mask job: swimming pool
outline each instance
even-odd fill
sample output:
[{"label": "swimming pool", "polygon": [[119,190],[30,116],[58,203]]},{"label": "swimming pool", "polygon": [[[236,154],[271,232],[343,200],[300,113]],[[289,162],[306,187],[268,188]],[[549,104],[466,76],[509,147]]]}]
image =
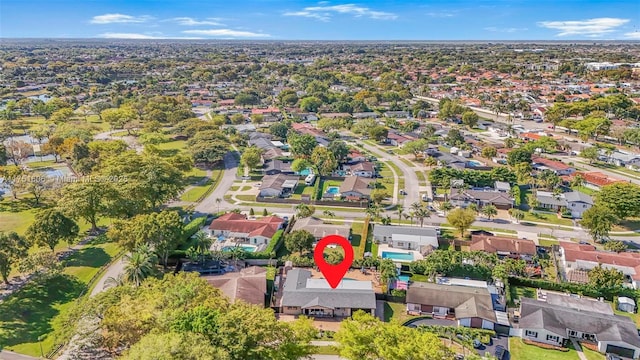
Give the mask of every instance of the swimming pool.
[{"label": "swimming pool", "polygon": [[401,275],[397,276],[397,278],[399,281],[409,282],[410,278],[410,276],[405,275]]},{"label": "swimming pool", "polygon": [[412,261],[414,260],[413,253],[395,252],[383,251],[381,255],[383,259],[389,259],[401,261]]},{"label": "swimming pool", "polygon": [[306,176],[310,174],[311,173],[311,169],[309,168],[302,170],[299,172],[299,175],[304,176]]},{"label": "swimming pool", "polygon": [[255,252],[257,248],[258,247],[256,247],[252,245],[242,245],[238,246],[226,246],[222,247],[222,251],[230,251],[234,248],[238,247],[242,249],[246,252]]},{"label": "swimming pool", "polygon": [[333,186],[331,186],[327,188],[327,192],[328,194],[337,195],[339,194],[339,187]]},{"label": "swimming pool", "polygon": [[469,160],[468,162],[467,160],[467,165],[471,167],[475,167],[484,166],[484,164],[479,161],[475,160]]}]

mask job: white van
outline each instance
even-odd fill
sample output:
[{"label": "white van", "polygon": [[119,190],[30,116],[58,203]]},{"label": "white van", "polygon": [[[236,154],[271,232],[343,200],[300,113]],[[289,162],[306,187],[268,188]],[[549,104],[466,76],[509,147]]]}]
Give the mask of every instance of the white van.
[{"label": "white van", "polygon": [[309,174],[305,179],[305,184],[308,186],[310,186],[314,184],[316,177],[316,175],[314,174]]}]

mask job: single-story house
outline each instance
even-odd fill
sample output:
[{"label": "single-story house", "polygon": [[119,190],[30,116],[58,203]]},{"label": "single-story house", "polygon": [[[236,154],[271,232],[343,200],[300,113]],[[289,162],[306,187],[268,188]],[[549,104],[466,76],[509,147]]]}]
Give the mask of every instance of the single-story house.
[{"label": "single-story house", "polygon": [[253,266],[241,270],[238,272],[229,272],[219,275],[210,275],[202,277],[211,285],[221,290],[230,300],[233,303],[239,300],[252,304],[264,306],[265,302],[265,297],[267,292],[266,269],[262,267]]},{"label": "single-story house", "polygon": [[349,168],[351,175],[363,177],[368,178],[373,178],[376,172],[374,164],[370,162],[365,161],[363,162],[359,162],[355,164],[344,166]]},{"label": "single-story house", "polygon": [[533,169],[539,170],[543,170],[547,169],[552,171],[559,176],[566,175],[570,175],[575,172],[575,168],[563,163],[563,162],[546,158],[533,156],[532,159],[532,165]]},{"label": "single-story house", "polygon": [[413,314],[430,314],[435,317],[450,318],[457,320],[459,326],[488,329],[493,330],[498,321],[491,294],[486,288],[421,282],[413,282],[408,288],[406,296],[407,312]]},{"label": "single-story house", "polygon": [[379,117],[379,115],[375,112],[356,112],[358,113],[353,113],[352,116],[355,119],[363,119],[370,118],[374,119]]},{"label": "single-story house", "polygon": [[630,252],[622,252],[618,253],[603,251],[598,251],[594,246],[585,244],[578,244],[571,242],[560,241],[559,246],[559,262],[564,268],[566,272],[574,270],[590,270],[598,266],[605,268],[613,268],[622,272],[634,288],[640,288],[640,253]]},{"label": "single-story house", "polygon": [[350,233],[350,228],[348,225],[340,224],[326,224],[323,220],[313,217],[306,217],[308,218],[297,219],[292,227],[292,231],[299,230],[305,230],[313,235],[317,241],[326,236],[333,235],[339,235],[345,238],[348,238]]},{"label": "single-story house", "polygon": [[229,212],[213,220],[208,228],[209,235],[215,237],[230,237],[246,241],[251,244],[258,245],[267,245],[274,235],[282,226],[284,219],[276,216],[268,216],[253,220],[249,220],[245,215],[232,212]]},{"label": "single-story house", "polygon": [[424,247],[438,248],[439,244],[438,243],[437,231],[432,228],[427,228],[407,226],[400,226],[375,224],[373,230],[373,239],[379,243],[386,243],[395,248],[420,251]]},{"label": "single-story house", "polygon": [[358,151],[354,149],[350,149],[348,154],[347,157],[350,161],[351,162],[357,163],[358,162],[362,162],[367,160],[365,156],[361,153]]},{"label": "single-story house", "polygon": [[615,151],[608,155],[607,155],[605,150],[601,150],[599,158],[600,159],[614,165],[619,166],[626,167],[632,169],[636,169],[640,167],[640,155],[632,153],[619,151]]},{"label": "single-story house", "polygon": [[357,176],[347,176],[341,185],[339,189],[340,195],[348,200],[358,201],[364,199],[368,199],[372,190],[370,186],[371,186],[372,180],[368,178]]},{"label": "single-story house", "polygon": [[362,310],[375,316],[376,300],[371,281],[344,280],[333,290],[325,279],[317,278],[311,278],[311,271],[297,268],[288,271],[283,287],[282,295],[279,301],[280,312],[289,315],[303,315],[317,317],[348,317],[358,310]]},{"label": "single-story house", "polygon": [[559,211],[564,208],[570,211],[573,218],[582,218],[582,214],[587,210],[592,207],[594,203],[592,197],[579,191],[574,191],[565,193],[555,194],[551,192],[543,191],[536,191],[536,197],[539,207],[555,211]]},{"label": "single-story house", "polygon": [[388,118],[409,118],[411,117],[411,113],[407,111],[386,111],[383,115]]},{"label": "single-story house", "polygon": [[613,178],[605,174],[600,172],[595,171],[593,172],[579,172],[574,175],[579,175],[582,177],[584,186],[595,190],[599,190],[603,187],[609,185],[619,182],[623,182],[624,180]]},{"label": "single-story house", "polygon": [[509,209],[513,207],[514,199],[507,193],[497,191],[493,188],[485,189],[471,189],[451,188],[449,196],[449,200],[452,205],[466,208],[469,204],[474,203],[480,207],[491,204],[492,205],[499,209]]},{"label": "single-story house", "polygon": [[521,258],[529,261],[536,253],[536,245],[534,241],[525,239],[521,239],[493,236],[488,236],[472,235],[472,238],[470,246],[470,251],[481,251],[489,253],[493,253],[506,256]]},{"label": "single-story house", "polygon": [[520,316],[519,325],[522,338],[537,342],[560,346],[566,345],[572,337],[583,342],[595,344],[601,353],[610,353],[634,359],[640,357],[640,338],[634,322],[628,317],[615,315],[609,305],[595,300],[586,299],[565,295],[558,295],[548,293],[545,301],[521,297]]},{"label": "single-story house", "polygon": [[298,184],[298,178],[297,176],[281,174],[274,175],[265,175],[262,180],[260,188],[259,197],[281,197],[294,192]]},{"label": "single-story house", "polygon": [[266,175],[283,174],[294,174],[294,172],[291,168],[291,163],[276,159],[267,162],[264,166],[264,172]]},{"label": "single-story house", "polygon": [[387,136],[386,142],[390,144],[391,145],[401,147],[407,142],[414,140],[410,138],[400,134],[392,132],[389,132]]}]

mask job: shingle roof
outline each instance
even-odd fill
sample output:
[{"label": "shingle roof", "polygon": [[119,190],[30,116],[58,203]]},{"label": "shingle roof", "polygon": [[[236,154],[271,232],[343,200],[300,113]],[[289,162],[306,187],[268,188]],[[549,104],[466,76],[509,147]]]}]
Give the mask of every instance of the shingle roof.
[{"label": "shingle roof", "polygon": [[513,199],[506,193],[495,191],[490,191],[467,189],[452,188],[450,192],[450,198],[453,200],[463,200],[466,198],[485,201],[490,202],[494,204],[505,205],[513,205]]},{"label": "shingle roof", "polygon": [[297,176],[288,175],[280,174],[274,175],[265,175],[262,180],[262,183],[259,190],[269,189],[282,190],[285,181],[290,180],[298,180]]},{"label": "shingle roof", "polygon": [[536,255],[536,244],[531,240],[510,238],[491,236],[480,236],[476,235],[472,237],[472,242],[470,246],[470,250],[475,251],[482,251],[491,253],[502,252],[508,252],[512,254]]},{"label": "shingle roof", "polygon": [[336,289],[326,288],[315,287],[311,288],[307,287],[308,280],[312,280],[310,271],[302,269],[292,269],[287,274],[283,289],[283,293],[280,306],[307,307],[319,306],[330,309],[341,308],[364,309],[376,309],[376,303],[375,294],[372,288],[366,289],[353,289],[347,288],[349,282],[357,282],[354,280],[343,280]]},{"label": "shingle roof", "polygon": [[495,312],[493,308],[493,303],[491,295],[486,288],[451,285],[443,285],[431,283],[419,282],[414,282],[409,287],[406,298],[406,303],[429,305],[446,307],[455,309],[455,314],[456,318],[464,318],[477,317],[488,320],[493,322],[497,321]]},{"label": "shingle roof", "polygon": [[345,238],[349,236],[349,231],[350,227],[346,225],[326,224],[320,219],[313,217],[309,217],[301,219],[297,219],[292,229],[293,231],[303,229],[309,232],[317,238],[321,238],[330,235],[339,235],[345,237]]},{"label": "shingle roof", "polygon": [[267,290],[266,283],[266,269],[259,267],[253,266],[237,272],[226,273],[221,275],[204,276],[205,280],[211,285],[219,289],[229,298],[232,303],[238,300],[242,300],[248,303],[264,306],[265,296]]},{"label": "shingle roof", "polygon": [[640,349],[640,339],[634,322],[628,317],[575,309],[566,306],[562,307],[542,301],[526,298],[521,298],[521,305],[519,325],[521,329],[544,329],[566,338],[568,329],[586,333],[595,334],[598,342],[622,342]]},{"label": "shingle roof", "polygon": [[363,177],[357,176],[347,176],[341,185],[339,190],[341,193],[354,191],[360,193],[364,195],[369,195],[371,191],[368,186],[371,180]]}]

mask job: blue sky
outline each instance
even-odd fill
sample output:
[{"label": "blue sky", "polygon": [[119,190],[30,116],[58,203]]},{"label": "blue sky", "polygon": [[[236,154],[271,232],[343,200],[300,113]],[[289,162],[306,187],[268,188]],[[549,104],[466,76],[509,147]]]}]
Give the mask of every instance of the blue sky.
[{"label": "blue sky", "polygon": [[149,38],[253,39],[274,40],[587,40],[640,40],[640,0],[517,0],[379,1],[373,0],[357,2],[353,1],[237,0],[75,0],[0,0],[0,37],[61,38]]}]

